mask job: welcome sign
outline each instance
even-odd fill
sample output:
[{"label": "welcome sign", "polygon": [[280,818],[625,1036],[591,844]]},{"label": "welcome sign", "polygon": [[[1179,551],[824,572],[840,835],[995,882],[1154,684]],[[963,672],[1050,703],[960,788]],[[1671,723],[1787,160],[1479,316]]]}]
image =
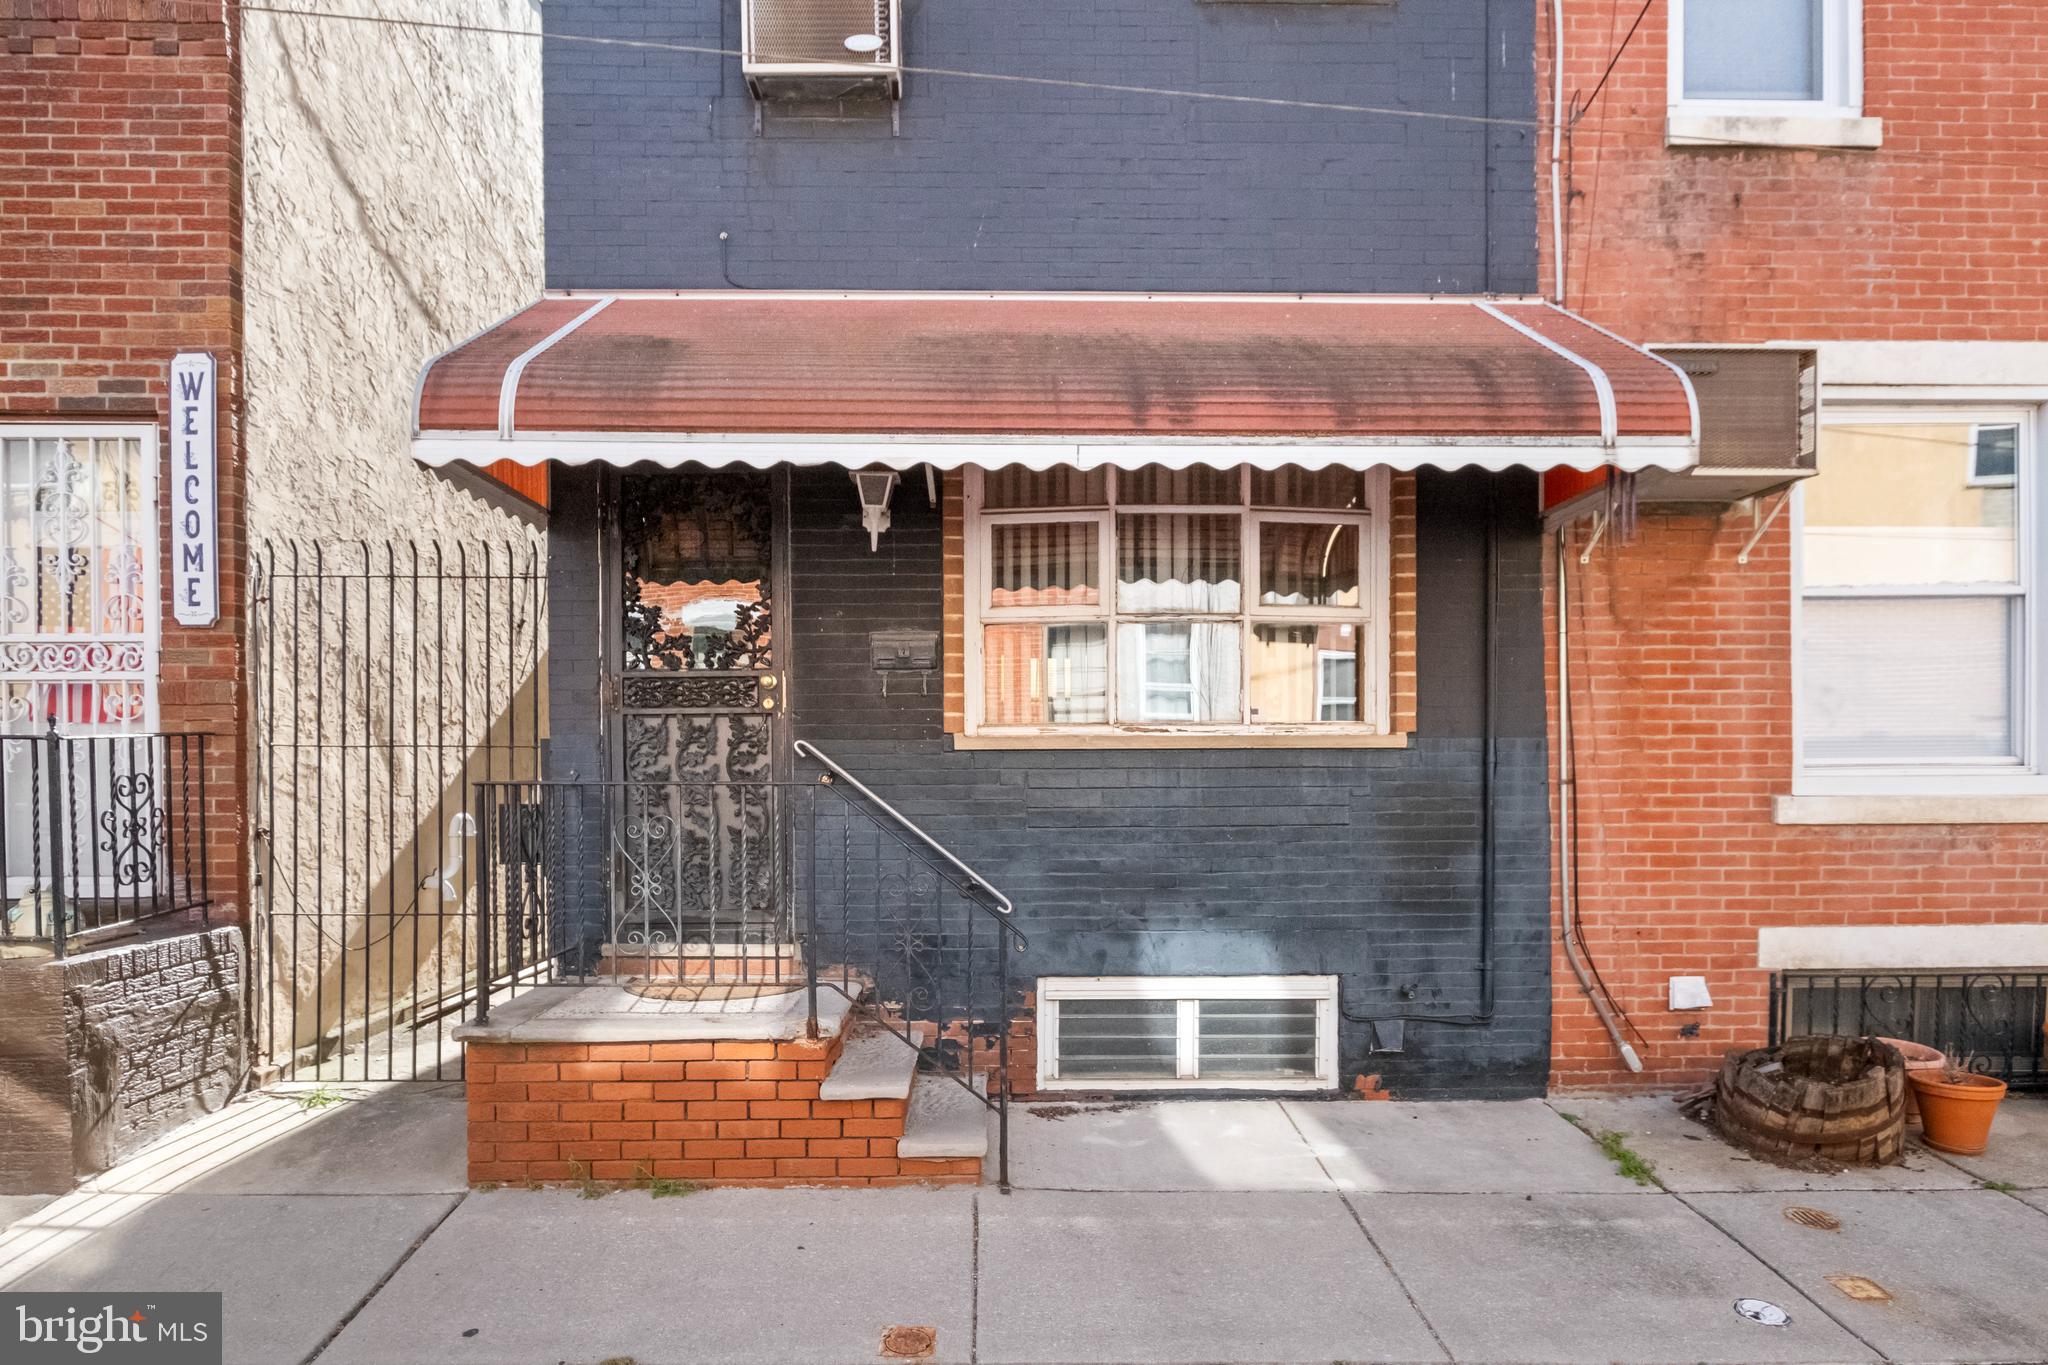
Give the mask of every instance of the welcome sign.
[{"label": "welcome sign", "polygon": [[217,421],[217,366],[210,352],[180,352],[172,360],[170,376],[171,402],[171,583],[174,618],[183,626],[210,626],[218,618],[218,558],[216,467]]}]

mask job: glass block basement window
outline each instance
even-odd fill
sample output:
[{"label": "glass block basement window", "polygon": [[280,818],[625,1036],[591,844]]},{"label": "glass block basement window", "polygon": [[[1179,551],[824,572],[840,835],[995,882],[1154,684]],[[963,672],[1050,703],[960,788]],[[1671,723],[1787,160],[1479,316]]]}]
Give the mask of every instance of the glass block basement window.
[{"label": "glass block basement window", "polygon": [[1260,978],[1054,978],[1040,981],[1040,1083],[1049,1088],[1169,1089],[1174,1088],[1302,1089],[1335,1085],[1336,984],[1330,977],[1268,977]]}]

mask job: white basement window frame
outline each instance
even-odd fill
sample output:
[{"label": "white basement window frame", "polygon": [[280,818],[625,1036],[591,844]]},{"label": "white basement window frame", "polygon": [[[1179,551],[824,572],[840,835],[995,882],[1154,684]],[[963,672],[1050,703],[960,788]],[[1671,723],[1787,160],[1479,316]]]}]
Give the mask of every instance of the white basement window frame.
[{"label": "white basement window frame", "polygon": [[[1041,978],[1037,984],[1037,1085],[1040,1090],[1135,1091],[1209,1090],[1268,1091],[1330,1090],[1338,1088],[1338,978],[1334,976],[1174,976]],[[1203,1010],[1230,1002],[1304,1002],[1312,1011],[1315,1026],[1314,1075],[1266,1076],[1237,1071],[1221,1075],[1213,1064],[1204,1075],[1202,1039]],[[1062,1007],[1122,1002],[1153,1008],[1163,1026],[1170,1020],[1173,1065],[1171,1074],[1061,1074]]]},{"label": "white basement window frame", "polygon": [[[1176,471],[1106,467],[1046,471],[1035,475],[1056,492],[1044,505],[988,507],[991,472],[977,467],[964,470],[965,712],[967,736],[1003,741],[1140,745],[1160,741],[1199,745],[1206,740],[1237,747],[1264,739],[1297,746],[1310,737],[1334,744],[1384,742],[1390,735],[1390,475],[1387,468],[1259,471],[1250,466]],[[1132,606],[1119,589],[1119,522],[1137,518],[1236,519],[1236,536],[1220,542],[1236,555],[1235,601],[1166,607]],[[1262,600],[1260,536],[1290,525],[1329,526],[1356,533],[1356,605]],[[1094,601],[1064,604],[997,605],[993,597],[995,541],[1005,528],[1035,527],[1065,540],[1066,553],[1092,556]],[[1029,627],[1048,632],[1041,661],[1028,661],[1021,687],[1045,708],[1032,724],[989,715],[990,632]],[[1257,714],[1254,660],[1262,637],[1280,649],[1303,645],[1307,671],[1300,719],[1266,720]],[[1259,477],[1306,487],[1345,477],[1356,481],[1357,501],[1344,508],[1261,501]],[[1127,490],[1176,476],[1235,481],[1235,500],[1208,502],[1141,501]],[[1220,678],[1229,676],[1228,648],[1236,651],[1234,711],[1203,719],[1194,678],[1220,647]],[[1356,686],[1344,698],[1331,694],[1332,646],[1356,644]],[[1100,669],[1101,696],[1073,703],[1074,658],[1055,659],[1054,632],[1088,671]],[[1143,643],[1133,652],[1124,645],[1126,627],[1141,630]],[[1059,688],[1068,692],[1069,717],[1058,717]]]},{"label": "white basement window frame", "polygon": [[[2048,744],[2044,744],[2044,721],[2048,721],[2048,552],[2048,474],[2041,463],[2047,409],[2019,404],[1868,406],[1831,404],[1823,423],[1819,474],[1793,492],[1792,618],[1794,797],[2038,798],[2048,794]],[[1816,631],[1825,628],[1819,612],[1867,603],[1866,610],[1932,608],[1946,602],[1975,607],[1980,615],[2001,603],[2006,625],[2005,703],[2008,729],[2006,753],[1914,752],[1908,743],[1897,753],[1818,753],[1826,728],[1819,715],[1830,676],[1816,665]],[[1911,452],[1914,442],[1937,440],[1935,430],[1967,433],[1967,449],[1957,453],[1956,493],[2011,499],[2012,573],[1983,575],[1983,581],[1913,581],[1847,583],[1822,571],[1814,556],[1821,550],[1840,555],[1822,540],[1833,527],[1815,528],[1811,503],[1827,489],[1830,435],[1889,441]],[[1932,652],[1959,704],[1986,689],[1968,687],[1963,652],[1914,636],[1904,645]],[[2013,433],[2012,477],[1995,480],[1978,479],[1982,434],[2006,429]],[[1907,515],[1899,535],[1927,538],[1938,524],[1918,525]],[[1841,686],[1871,683],[1867,667]],[[1930,429],[1924,438],[1912,435],[1921,425]],[[1877,559],[1898,562],[1896,552]]]},{"label": "white basement window frame", "polygon": [[[1673,146],[1751,145],[1877,147],[1882,139],[1882,120],[1863,117],[1863,0],[1670,0],[1667,57],[1669,118],[1667,140]],[[1798,6],[1808,6],[1815,26],[1813,64],[1805,92],[1789,88],[1741,90],[1714,87],[1704,68],[1710,54],[1703,52],[1709,18],[1720,17],[1725,24],[1711,39],[1726,50],[1712,54],[1723,71],[1765,72],[1785,42],[1761,21]]]}]

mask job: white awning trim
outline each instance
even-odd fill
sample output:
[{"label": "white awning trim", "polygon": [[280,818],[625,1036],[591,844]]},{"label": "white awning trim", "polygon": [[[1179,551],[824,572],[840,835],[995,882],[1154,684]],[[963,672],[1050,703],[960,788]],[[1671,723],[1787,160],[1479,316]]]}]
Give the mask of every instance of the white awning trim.
[{"label": "white awning trim", "polygon": [[[600,298],[589,307],[514,359],[506,370],[501,383],[498,436],[503,439],[514,438],[516,426],[516,404],[519,384],[525,370],[532,361],[582,326],[586,322],[615,301],[609,296]],[[415,408],[415,425],[419,419]]]},{"label": "white awning trim", "polygon": [[[1613,386],[1604,370],[1592,361],[1506,314],[1492,304],[1481,301],[1478,308],[1543,348],[1573,363],[1587,375],[1595,391],[1600,417],[1602,442],[1610,447],[1616,443],[1619,430],[1618,410]],[[1690,380],[1686,379],[1687,392],[1691,393]]]},{"label": "white awning trim", "polygon": [[643,463],[672,467],[693,463],[712,467],[841,466],[897,469],[1025,466],[1031,469],[1162,466],[1347,468],[1552,469],[1687,470],[1697,464],[1696,442],[1681,436],[1628,438],[1611,444],[1600,437],[1456,438],[1278,438],[1199,441],[1093,437],[931,438],[861,435],[522,433],[508,440],[493,432],[421,434],[411,443],[415,459],[429,466],[496,463],[624,466]]}]

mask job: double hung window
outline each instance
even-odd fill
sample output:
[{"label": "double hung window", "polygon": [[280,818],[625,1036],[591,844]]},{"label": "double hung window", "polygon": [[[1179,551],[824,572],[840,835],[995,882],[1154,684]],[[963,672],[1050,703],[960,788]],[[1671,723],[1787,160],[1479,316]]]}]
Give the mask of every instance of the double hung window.
[{"label": "double hung window", "polygon": [[1385,641],[1387,563],[1384,471],[1167,467],[1032,470],[1016,467],[968,473],[971,626],[978,676],[969,683],[974,732],[1025,732],[1090,728],[1103,732],[1277,733],[1291,730],[1381,732],[1386,728]]},{"label": "double hung window", "polygon": [[1816,794],[1896,791],[1902,794],[2009,790],[2040,778],[2042,677],[2038,594],[2042,580],[2041,516],[2043,497],[2035,440],[2039,414],[2029,410],[1840,410],[1822,430],[1818,474],[1800,490],[1798,688],[1801,781]]}]

